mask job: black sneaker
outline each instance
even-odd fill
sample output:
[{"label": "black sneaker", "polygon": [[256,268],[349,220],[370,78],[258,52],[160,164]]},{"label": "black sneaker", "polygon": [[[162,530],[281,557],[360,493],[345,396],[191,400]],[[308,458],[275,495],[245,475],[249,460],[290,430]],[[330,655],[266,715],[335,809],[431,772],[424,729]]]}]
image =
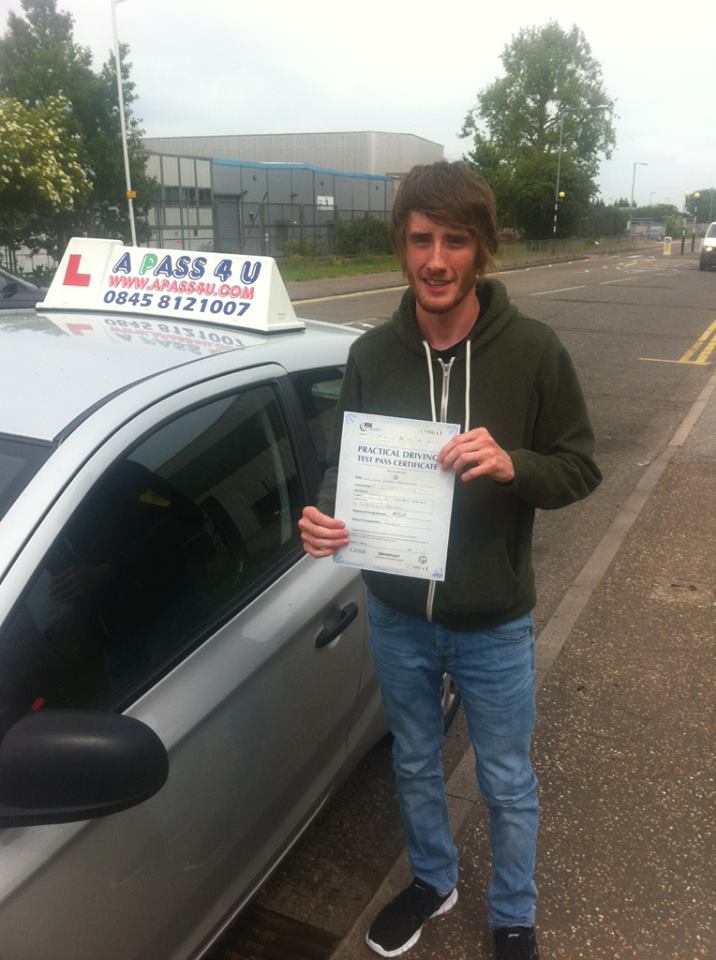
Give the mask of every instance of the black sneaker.
[{"label": "black sneaker", "polygon": [[511,927],[498,927],[494,929],[495,960],[539,960],[539,954],[534,927],[515,926]]},{"label": "black sneaker", "polygon": [[366,936],[366,943],[374,951],[384,957],[395,957],[407,952],[419,939],[422,927],[426,921],[449,911],[457,901],[457,888],[445,896],[440,896],[433,887],[416,878],[408,887],[381,910],[371,926]]}]

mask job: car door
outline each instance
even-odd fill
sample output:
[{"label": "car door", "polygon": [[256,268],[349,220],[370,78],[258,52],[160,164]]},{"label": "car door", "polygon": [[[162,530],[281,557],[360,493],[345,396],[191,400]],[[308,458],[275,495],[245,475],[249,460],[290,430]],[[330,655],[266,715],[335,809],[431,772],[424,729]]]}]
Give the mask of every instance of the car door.
[{"label": "car door", "polygon": [[300,411],[286,409],[283,371],[273,368],[233,375],[187,389],[135,417],[94,453],[32,538],[18,566],[28,569],[28,585],[0,633],[3,676],[15,678],[7,709],[84,706],[123,710],[147,722],[161,737],[170,754],[170,778],[158,795],[134,809],[87,824],[2,831],[0,869],[0,945],[12,960],[42,960],[70,955],[76,960],[156,960],[194,956],[222,926],[322,804],[342,767],[365,655],[364,592],[356,573],[303,556],[296,526],[306,496],[305,475],[317,470]]}]

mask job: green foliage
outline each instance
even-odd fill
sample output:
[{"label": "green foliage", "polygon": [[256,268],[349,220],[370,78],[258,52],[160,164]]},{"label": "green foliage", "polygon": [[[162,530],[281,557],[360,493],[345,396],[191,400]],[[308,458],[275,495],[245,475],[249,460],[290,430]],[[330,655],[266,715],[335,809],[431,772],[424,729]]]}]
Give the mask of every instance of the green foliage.
[{"label": "green foliage", "polygon": [[[5,34],[0,39],[0,95],[33,105],[43,104],[61,94],[71,105],[66,122],[66,137],[76,145],[77,159],[91,187],[71,208],[63,208],[50,215],[28,201],[24,213],[25,229],[21,240],[34,249],[44,247],[56,253],[60,253],[69,235],[80,234],[129,238],[125,179],[122,154],[116,75],[113,57],[97,72],[93,69],[91,52],[74,41],[72,15],[57,10],[57,0],[22,0],[23,17],[10,11]],[[134,86],[129,79],[130,66],[125,59],[129,48],[122,45],[123,91],[127,118],[128,148],[133,189],[138,193],[134,208],[140,225],[156,184],[145,175],[145,157],[141,142],[142,130],[132,111]]]},{"label": "green foliage", "polygon": [[288,257],[300,260],[305,257],[318,257],[321,253],[319,246],[313,242],[308,240],[295,241],[288,242],[284,245],[283,254]]},{"label": "green foliage", "polygon": [[558,236],[574,231],[578,222],[588,215],[590,199],[596,194],[595,180],[601,155],[609,156],[614,145],[613,104],[604,89],[600,65],[593,57],[583,33],[575,26],[566,33],[554,20],[541,27],[523,28],[505,48],[501,58],[505,74],[478,94],[476,105],[467,113],[460,136],[472,138],[473,144],[465,159],[479,170],[495,190],[502,223],[523,232],[529,239],[551,235],[560,141],[562,145],[559,185],[566,195],[559,205]]},{"label": "green foliage", "polygon": [[[695,212],[697,223],[703,224],[707,224],[713,221],[716,217],[716,189],[712,188],[704,188],[692,192],[685,197],[685,202],[684,207],[688,212],[692,220]],[[699,194],[698,198],[695,194]]]},{"label": "green foliage", "polygon": [[364,275],[374,273],[394,272],[400,270],[400,265],[394,256],[371,254],[362,256],[345,258],[334,256],[310,258],[291,256],[279,262],[279,269],[285,282],[303,281],[314,279]]},{"label": "green foliage", "polygon": [[0,97],[0,243],[9,251],[10,265],[15,265],[14,251],[42,220],[50,220],[55,216],[80,209],[91,189],[86,173],[79,161],[79,146],[68,130],[71,106],[65,97],[50,97],[33,105],[12,98]]},{"label": "green foliage", "polygon": [[9,98],[0,98],[0,209],[3,215],[31,206],[42,208],[50,212],[71,211],[89,192],[89,184],[78,160],[78,144],[69,134],[66,126],[70,109],[70,102],[65,97],[50,97],[34,106]]},{"label": "green foliage", "polygon": [[24,277],[40,286],[49,287],[54,277],[57,268],[39,265],[30,270],[23,273]]},{"label": "green foliage", "polygon": [[634,220],[650,220],[663,225],[664,235],[674,237],[681,236],[683,221],[683,217],[674,204],[661,203],[632,208],[630,214]]},{"label": "green foliage", "polygon": [[593,204],[588,215],[583,224],[582,235],[596,237],[606,237],[619,236],[625,234],[629,215],[627,211],[616,205],[607,206],[600,200]]},{"label": "green foliage", "polygon": [[368,216],[357,220],[338,220],[336,231],[336,252],[340,255],[356,255],[366,253],[390,253],[392,249],[389,234],[389,224],[385,221]]},{"label": "green foliage", "polygon": [[633,218],[640,219],[651,219],[658,221],[665,222],[668,217],[679,212],[673,204],[663,204],[653,204],[639,207],[635,206],[632,211]]},{"label": "green foliage", "polygon": [[674,239],[681,236],[683,225],[683,218],[681,214],[677,213],[673,213],[666,218],[665,225],[665,235],[670,236]]}]

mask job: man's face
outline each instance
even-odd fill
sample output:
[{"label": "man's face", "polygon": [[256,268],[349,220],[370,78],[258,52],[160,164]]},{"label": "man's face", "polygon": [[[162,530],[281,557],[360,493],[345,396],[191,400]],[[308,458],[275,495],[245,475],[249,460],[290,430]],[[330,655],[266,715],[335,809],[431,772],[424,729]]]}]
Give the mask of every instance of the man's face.
[{"label": "man's face", "polygon": [[405,251],[406,271],[410,286],[420,307],[428,313],[439,314],[448,313],[461,304],[465,297],[474,291],[476,277],[477,241],[466,229],[438,223],[422,213],[412,210],[407,221],[405,233]]}]

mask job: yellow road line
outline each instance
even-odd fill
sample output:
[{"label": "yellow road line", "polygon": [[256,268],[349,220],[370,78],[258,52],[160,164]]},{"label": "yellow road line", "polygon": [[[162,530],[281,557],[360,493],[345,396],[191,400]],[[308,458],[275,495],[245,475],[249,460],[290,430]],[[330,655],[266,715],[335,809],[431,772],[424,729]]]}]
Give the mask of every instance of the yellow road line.
[{"label": "yellow road line", "polygon": [[711,365],[700,360],[696,361],[675,360],[659,358],[639,357],[639,361],[662,363],[670,364],[693,365],[697,366],[704,365]]},{"label": "yellow road line", "polygon": [[714,336],[706,347],[701,354],[697,362],[702,364],[706,364],[709,362],[709,358],[711,354],[716,348],[716,336]]},{"label": "yellow road line", "polygon": [[692,362],[700,364],[705,364],[714,348],[715,344],[711,343],[704,351],[699,359],[691,360],[702,348],[711,335],[716,332],[716,319],[700,337],[686,352],[680,359],[679,362]]}]

